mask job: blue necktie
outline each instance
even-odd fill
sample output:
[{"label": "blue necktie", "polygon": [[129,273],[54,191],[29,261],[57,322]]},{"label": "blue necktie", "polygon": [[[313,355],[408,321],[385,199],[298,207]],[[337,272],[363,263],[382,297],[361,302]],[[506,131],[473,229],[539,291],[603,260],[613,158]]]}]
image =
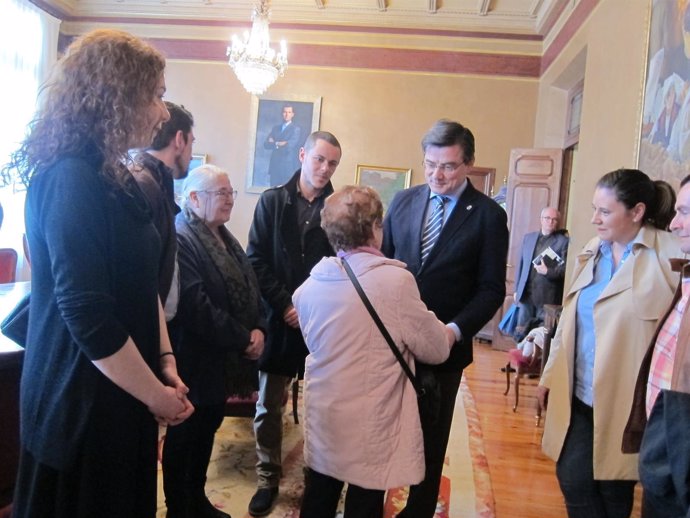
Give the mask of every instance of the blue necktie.
[{"label": "blue necktie", "polygon": [[445,197],[439,195],[435,195],[430,199],[434,205],[433,209],[428,219],[422,234],[421,245],[421,258],[423,263],[425,262],[431,250],[437,241],[443,227],[444,211]]}]

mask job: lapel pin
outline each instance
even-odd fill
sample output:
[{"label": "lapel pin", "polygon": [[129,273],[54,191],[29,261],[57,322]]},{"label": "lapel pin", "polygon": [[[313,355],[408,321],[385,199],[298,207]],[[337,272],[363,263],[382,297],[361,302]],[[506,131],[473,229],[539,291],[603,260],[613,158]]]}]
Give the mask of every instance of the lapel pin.
[{"label": "lapel pin", "polygon": [[472,205],[468,205],[466,208],[467,211],[468,209],[468,211],[472,209]]}]

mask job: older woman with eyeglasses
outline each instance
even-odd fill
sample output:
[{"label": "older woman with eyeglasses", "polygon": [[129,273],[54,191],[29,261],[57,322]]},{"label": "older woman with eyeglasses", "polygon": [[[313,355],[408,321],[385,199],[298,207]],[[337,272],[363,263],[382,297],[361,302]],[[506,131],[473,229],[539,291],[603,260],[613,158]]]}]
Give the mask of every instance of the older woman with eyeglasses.
[{"label": "older woman with eyeglasses", "polygon": [[227,172],[213,165],[203,165],[190,172],[183,186],[183,211],[177,216],[176,225],[178,236],[178,259],[180,271],[180,298],[177,315],[171,323],[171,336],[178,366],[188,382],[190,400],[194,402],[196,413],[184,425],[168,429],[163,452],[164,488],[168,510],[167,517],[221,518],[229,516],[215,508],[208,500],[204,491],[206,476],[215,434],[223,420],[225,403],[228,394],[245,394],[255,389],[256,377],[255,361],[264,349],[264,326],[258,284],[252,268],[240,244],[225,226],[232,212],[235,195]]}]

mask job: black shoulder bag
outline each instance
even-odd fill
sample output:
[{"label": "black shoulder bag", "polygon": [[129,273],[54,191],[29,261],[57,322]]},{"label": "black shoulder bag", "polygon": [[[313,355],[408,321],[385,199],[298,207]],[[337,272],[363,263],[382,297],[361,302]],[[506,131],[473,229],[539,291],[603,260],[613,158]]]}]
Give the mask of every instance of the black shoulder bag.
[{"label": "black shoulder bag", "polygon": [[344,258],[341,258],[342,263],[345,270],[367,310],[376,324],[402,368],[412,384],[417,395],[419,412],[423,423],[434,424],[438,421],[440,410],[440,386],[436,378],[431,371],[425,371],[424,376],[419,378],[415,377],[376,311],[371,304],[350,266]]}]

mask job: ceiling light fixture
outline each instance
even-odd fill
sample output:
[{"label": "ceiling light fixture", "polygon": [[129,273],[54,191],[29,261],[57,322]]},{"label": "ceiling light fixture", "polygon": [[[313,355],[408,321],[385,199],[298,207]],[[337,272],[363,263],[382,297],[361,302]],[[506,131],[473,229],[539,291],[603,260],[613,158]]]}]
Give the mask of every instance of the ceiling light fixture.
[{"label": "ceiling light fixture", "polygon": [[283,76],[288,65],[287,58],[287,48],[284,39],[280,43],[280,52],[277,52],[269,46],[269,0],[260,0],[259,4],[255,6],[252,18],[252,27],[250,32],[245,32],[243,42],[236,35],[232,36],[231,45],[227,49],[229,64],[246,90],[250,93],[257,95],[263,94],[276,80],[279,75]]}]

